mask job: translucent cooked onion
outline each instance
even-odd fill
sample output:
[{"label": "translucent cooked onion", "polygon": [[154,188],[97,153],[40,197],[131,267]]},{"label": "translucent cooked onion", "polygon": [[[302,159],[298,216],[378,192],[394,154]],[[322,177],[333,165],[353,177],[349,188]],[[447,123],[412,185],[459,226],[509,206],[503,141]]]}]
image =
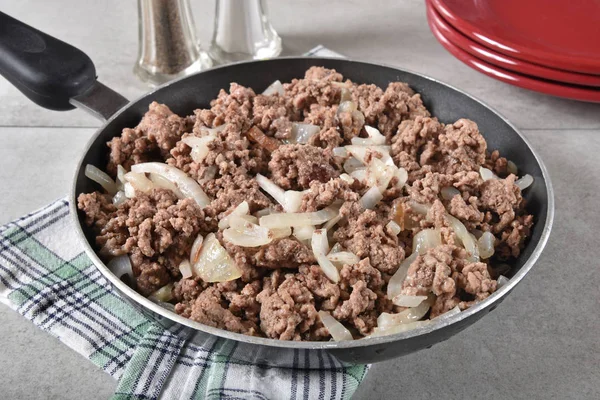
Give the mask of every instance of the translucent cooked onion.
[{"label": "translucent cooked onion", "polygon": [[423,215],[427,215],[428,212],[431,207],[430,205],[423,204],[412,201],[408,203],[411,210],[418,214]]},{"label": "translucent cooked onion", "polygon": [[151,173],[149,176],[150,181],[154,184],[155,187],[160,188],[166,189],[172,191],[177,197],[181,199],[186,198],[183,194],[177,187],[177,186],[170,181],[160,175]]},{"label": "translucent cooked onion", "polygon": [[405,307],[416,307],[422,303],[423,301],[427,299],[427,296],[415,296],[399,294],[399,295],[395,296],[392,301],[395,305]]},{"label": "translucent cooked onion", "polygon": [[323,228],[328,230],[329,231],[342,219],[342,215],[338,213],[336,216],[328,221],[327,222],[323,227]]},{"label": "translucent cooked onion", "polygon": [[200,254],[202,248],[204,237],[200,234],[199,233],[197,237],[194,241],[192,245],[190,256],[189,260],[191,265],[195,265],[199,260]]},{"label": "translucent cooked onion", "polygon": [[401,231],[402,230],[399,224],[397,223],[393,220],[390,220],[386,226],[386,227],[392,234],[397,236]]},{"label": "translucent cooked onion", "polygon": [[347,100],[340,103],[338,107],[337,114],[338,115],[341,113],[347,112],[351,113],[355,111],[357,111],[357,104],[351,100]]},{"label": "translucent cooked onion", "polygon": [[451,200],[454,196],[459,195],[460,195],[460,191],[457,189],[453,187],[443,187],[440,192],[443,199],[447,200]]},{"label": "translucent cooked onion", "polygon": [[383,198],[383,195],[377,186],[374,187],[372,187],[368,190],[364,194],[359,200],[359,204],[366,209],[373,209],[378,202]]},{"label": "translucent cooked onion", "polygon": [[188,136],[181,139],[181,141],[187,145],[192,148],[190,155],[193,161],[197,163],[201,163],[205,159],[209,152],[208,144],[216,139],[217,135],[213,133],[209,133],[208,135],[200,137],[194,136]]},{"label": "translucent cooked onion", "polygon": [[191,264],[189,260],[184,260],[179,264],[179,269],[182,275],[182,279],[186,279],[192,277],[192,269]]},{"label": "translucent cooked onion", "polygon": [[126,181],[125,180],[124,176],[127,172],[123,166],[121,165],[117,165],[117,178],[115,182],[118,190],[123,190],[124,185]]},{"label": "translucent cooked onion", "polygon": [[241,272],[231,257],[221,245],[216,237],[213,233],[209,233],[206,237],[200,251],[198,261],[192,265],[193,270],[204,282],[223,282],[236,279],[241,276]]},{"label": "translucent cooked onion", "polygon": [[371,160],[371,161],[367,170],[366,182],[369,187],[377,186],[382,193],[386,190],[390,182],[394,176],[397,168],[394,166],[387,165],[379,159],[375,158]]},{"label": "translucent cooked onion", "polygon": [[305,193],[303,190],[302,192],[298,191],[289,190],[284,192],[284,202],[283,206],[285,211],[289,213],[294,213],[298,211],[301,207],[302,203],[302,199]]},{"label": "translucent cooked onion", "polygon": [[136,191],[145,192],[152,190],[155,186],[151,180],[147,178],[145,174],[133,172],[128,172],[130,173],[126,173],[124,177],[126,181],[130,183]]},{"label": "translucent cooked onion", "polygon": [[515,185],[521,190],[523,190],[527,188],[531,185],[532,185],[534,180],[532,176],[528,174],[527,174],[515,181]]},{"label": "translucent cooked onion", "polygon": [[234,216],[229,219],[230,227],[223,231],[223,239],[235,245],[243,247],[258,247],[270,243],[273,239],[269,229],[250,222],[245,219],[238,216]]},{"label": "translucent cooked onion", "polygon": [[249,222],[254,224],[258,224],[258,217],[256,217],[252,215],[240,215],[239,218],[241,218]]},{"label": "translucent cooked onion", "polygon": [[348,153],[345,147],[336,147],[334,148],[333,148],[332,152],[335,157],[340,157],[344,158],[348,157]]},{"label": "translucent cooked onion", "polygon": [[202,175],[202,178],[198,180],[201,183],[211,180],[215,178],[218,171],[218,170],[217,166],[213,165],[211,165],[205,169]]},{"label": "translucent cooked onion", "polygon": [[270,96],[276,94],[283,96],[284,94],[284,89],[282,83],[278,80],[276,80],[264,90],[262,94],[266,96]]},{"label": "translucent cooked onion", "polygon": [[463,245],[468,254],[467,260],[474,262],[479,262],[479,247],[477,242],[471,234],[467,230],[463,223],[456,218],[449,214],[445,214],[448,220],[451,227]]},{"label": "translucent cooked onion", "polygon": [[340,103],[344,103],[343,102],[352,100],[351,93],[349,89],[349,87],[346,83],[338,82],[332,82],[332,86],[336,86],[341,88],[340,97]]},{"label": "translucent cooked onion", "polygon": [[172,292],[173,288],[173,284],[169,283],[156,291],[149,296],[149,299],[160,302],[166,302],[164,303],[171,301],[173,298]]},{"label": "translucent cooked onion", "polygon": [[210,203],[210,200],[206,194],[195,180],[190,177],[182,171],[172,166],[163,163],[155,162],[150,162],[146,163],[136,164],[131,167],[133,172],[142,173],[152,173],[157,174],[170,181],[182,192],[184,196],[194,199],[200,207],[204,207]]},{"label": "translucent cooked onion", "polygon": [[494,245],[496,240],[494,236],[491,232],[485,231],[478,240],[479,253],[480,259],[488,259],[493,256],[495,250]]},{"label": "translucent cooked onion", "polygon": [[386,145],[370,146],[362,146],[350,145],[346,147],[347,151],[354,157],[360,161],[364,165],[368,164],[366,160],[368,155],[372,153],[375,158],[380,158],[383,162],[389,165],[393,165],[393,162],[389,154],[391,147]]},{"label": "translucent cooked onion", "polygon": [[276,229],[270,229],[271,235],[273,239],[276,239],[288,237],[292,234],[292,230],[291,226],[286,228]]},{"label": "translucent cooked onion", "polygon": [[345,328],[343,324],[342,324],[327,312],[325,311],[319,311],[318,313],[322,323],[329,332],[334,341],[354,340],[349,330]]},{"label": "translucent cooked onion", "polygon": [[415,253],[424,254],[427,250],[441,245],[442,243],[440,229],[423,229],[416,234],[413,239],[412,248],[412,252]]},{"label": "translucent cooked onion", "polygon": [[131,183],[127,182],[124,185],[124,193],[127,198],[134,198],[135,196],[135,190]]},{"label": "translucent cooked onion", "polygon": [[505,285],[509,282],[509,279],[506,277],[502,275],[500,275],[497,280],[497,287],[498,289]]},{"label": "translucent cooked onion", "polygon": [[395,176],[397,180],[396,186],[401,188],[405,185],[408,179],[408,173],[405,168],[400,167],[395,169]]},{"label": "translucent cooked onion", "polygon": [[316,125],[301,123],[292,123],[291,135],[289,141],[292,143],[297,143],[304,144],[308,143],[309,139],[320,131],[320,127]]},{"label": "translucent cooked onion", "polygon": [[367,134],[374,145],[383,145],[386,143],[386,139],[384,135],[381,134],[379,130],[373,127],[365,125],[364,128]]},{"label": "translucent cooked onion", "polygon": [[330,253],[326,256],[331,262],[340,266],[347,265],[352,265],[358,263],[361,259],[352,252],[344,251],[338,251],[340,252]]},{"label": "translucent cooked onion", "polygon": [[362,169],[357,169],[351,172],[350,174],[351,178],[356,180],[360,182],[366,182],[367,178],[367,169],[365,168],[360,168]]},{"label": "translucent cooked onion", "polygon": [[430,294],[425,301],[421,302],[418,306],[409,308],[399,313],[394,314],[382,313],[377,319],[377,327],[379,328],[386,329],[399,324],[404,324],[417,321],[424,317],[427,313],[435,300],[435,295]]},{"label": "translucent cooked onion", "polygon": [[244,201],[239,204],[227,215],[220,220],[218,224],[218,228],[222,230],[227,229],[230,225],[229,220],[232,216],[236,216],[247,215],[249,212],[249,205],[247,201]]},{"label": "translucent cooked onion", "polygon": [[517,165],[513,162],[509,160],[508,159],[507,166],[507,172],[511,174],[517,175],[518,173],[518,169]]},{"label": "translucent cooked onion", "polygon": [[481,176],[484,181],[492,179],[498,179],[498,177],[490,170],[486,168],[482,167],[480,167],[479,172]]},{"label": "translucent cooked onion", "polygon": [[379,328],[375,328],[372,334],[367,337],[376,337],[383,336],[400,333],[419,328],[427,325],[431,322],[427,320],[425,321],[418,321],[402,324],[394,325],[390,327],[385,329]]},{"label": "translucent cooked onion", "polygon": [[324,229],[318,229],[313,232],[311,243],[312,250],[315,257],[324,274],[333,282],[337,283],[340,277],[337,269],[327,257],[326,255],[329,251],[329,248],[327,236],[327,231]]},{"label": "translucent cooked onion", "polygon": [[85,168],[85,176],[95,182],[101,185],[105,189],[108,194],[113,195],[117,192],[117,187],[115,183],[111,177],[103,171],[94,166],[88,163]]},{"label": "translucent cooked onion", "polygon": [[349,174],[357,170],[361,170],[366,168],[365,164],[353,157],[348,158],[344,163],[343,166],[345,172]]},{"label": "translucent cooked onion", "polygon": [[116,276],[120,279],[126,274],[131,280],[134,280],[134,275],[131,262],[128,255],[120,255],[110,260],[106,265],[109,270]]},{"label": "translucent cooked onion", "polygon": [[335,243],[330,250],[328,254],[329,255],[343,251],[343,248],[340,243]]},{"label": "translucent cooked onion", "polygon": [[448,318],[452,316],[460,313],[461,311],[460,307],[458,305],[453,308],[442,314],[434,318],[435,321],[435,319],[444,318]]},{"label": "translucent cooked onion", "polygon": [[283,206],[285,205],[285,191],[280,187],[270,180],[261,174],[256,174],[255,178],[260,188],[266,192],[276,201]]},{"label": "translucent cooked onion", "polygon": [[282,213],[272,214],[261,217],[259,221],[260,225],[270,229],[311,225],[319,225],[324,223],[335,217],[338,213],[338,207],[334,206],[330,206],[317,212],[299,213]]},{"label": "translucent cooked onion", "polygon": [[352,184],[354,182],[354,178],[353,178],[349,175],[347,173],[343,173],[338,177],[343,180],[349,184]]},{"label": "translucent cooked onion", "polygon": [[127,200],[127,196],[126,196],[124,191],[120,190],[114,195],[112,201],[115,206],[118,206],[123,203]]},{"label": "translucent cooked onion", "polygon": [[298,226],[293,228],[293,234],[298,240],[302,242],[303,241],[310,240],[316,227],[312,226]]},{"label": "translucent cooked onion", "polygon": [[388,283],[387,292],[387,298],[392,299],[401,293],[402,289],[403,283],[406,278],[408,270],[413,261],[415,261],[418,256],[418,253],[413,253],[408,257],[404,260],[403,260],[398,269],[394,274]]}]

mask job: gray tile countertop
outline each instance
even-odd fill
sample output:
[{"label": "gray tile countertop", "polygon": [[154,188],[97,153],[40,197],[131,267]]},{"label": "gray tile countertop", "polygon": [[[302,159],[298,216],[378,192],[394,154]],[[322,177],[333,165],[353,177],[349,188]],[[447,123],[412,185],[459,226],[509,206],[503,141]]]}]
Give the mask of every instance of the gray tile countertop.
[{"label": "gray tile countertop", "polygon": [[[284,42],[285,54],[298,54],[320,43],[352,58],[381,62],[424,73],[454,85],[484,100],[517,125],[540,153],[552,176],[556,197],[556,218],[550,241],[534,269],[501,306],[465,332],[428,350],[374,366],[354,398],[361,399],[397,398],[416,399],[596,399],[600,398],[600,268],[595,252],[598,248],[600,173],[600,105],[571,101],[543,95],[502,84],[470,69],[449,55],[428,31],[423,0],[365,2],[364,1],[269,1],[271,17]],[[67,194],[78,154],[99,123],[82,112],[58,113],[36,107],[0,77],[0,225]],[[100,1],[96,2],[25,0],[17,1],[0,0],[0,10],[83,49],[95,62],[100,80],[132,99],[146,90],[131,73],[137,50],[137,11],[134,1]],[[7,308],[0,305],[0,360],[2,399],[108,399],[117,384],[111,377]],[[212,28],[213,2],[192,0],[200,37],[206,44]]]}]

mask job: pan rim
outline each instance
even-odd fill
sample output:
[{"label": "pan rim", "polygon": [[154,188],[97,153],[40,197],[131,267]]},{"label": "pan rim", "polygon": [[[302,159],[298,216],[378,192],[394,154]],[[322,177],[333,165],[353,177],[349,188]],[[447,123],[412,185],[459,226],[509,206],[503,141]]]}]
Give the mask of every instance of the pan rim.
[{"label": "pan rim", "polygon": [[[186,327],[222,338],[250,344],[276,348],[316,350],[334,350],[358,348],[382,345],[429,334],[473,316],[500,301],[524,278],[538,260],[548,241],[554,221],[554,192],[550,176],[544,163],[527,138],[508,120],[494,108],[470,94],[449,84],[432,77],[406,69],[382,63],[375,63],[352,59],[331,57],[293,56],[266,60],[245,61],[219,66],[163,84],[131,101],[108,119],[94,134],[88,141],[76,167],[69,197],[69,208],[72,221],[88,256],[106,279],[131,300],[169,321]],[[508,283],[487,298],[466,310],[450,317],[442,318],[425,326],[405,332],[384,336],[341,342],[289,341],[251,336],[232,332],[202,324],[176,314],[152,302],[131,288],[113,274],[100,259],[86,238],[78,216],[77,203],[77,182],[79,173],[82,169],[85,158],[101,133],[112,121],[139,101],[152,96],[156,92],[179,82],[210,71],[238,65],[275,62],[279,60],[309,60],[317,62],[321,60],[333,60],[370,66],[383,67],[411,74],[444,86],[463,95],[480,104],[491,111],[516,132],[531,152],[539,166],[546,186],[547,202],[546,220],[538,243],[519,271],[511,279]]]}]

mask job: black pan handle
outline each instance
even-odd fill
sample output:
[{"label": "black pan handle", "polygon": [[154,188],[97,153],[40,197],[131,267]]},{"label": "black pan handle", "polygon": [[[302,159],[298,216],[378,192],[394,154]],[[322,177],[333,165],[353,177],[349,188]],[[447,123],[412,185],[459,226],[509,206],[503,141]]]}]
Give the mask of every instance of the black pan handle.
[{"label": "black pan handle", "polygon": [[[105,120],[113,113],[127,103],[126,99],[97,82],[95,66],[90,58],[82,51],[64,42],[37,30],[4,13],[0,12],[0,74],[4,77],[36,104],[49,109],[62,111],[73,109],[78,103],[71,100],[75,98],[85,98],[92,94],[97,97],[110,97],[111,110],[88,110]],[[97,90],[100,84],[105,90]]]}]

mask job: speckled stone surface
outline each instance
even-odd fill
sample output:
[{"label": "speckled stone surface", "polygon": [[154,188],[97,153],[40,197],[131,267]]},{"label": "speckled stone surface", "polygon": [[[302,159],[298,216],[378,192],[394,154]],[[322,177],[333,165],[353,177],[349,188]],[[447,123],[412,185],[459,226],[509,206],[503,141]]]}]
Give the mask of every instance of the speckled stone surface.
[{"label": "speckled stone surface", "polygon": [[[600,106],[555,98],[508,86],[475,72],[453,58],[436,41],[427,28],[423,1],[381,1],[367,5],[361,1],[304,1],[268,1],[274,25],[284,40],[285,54],[299,54],[320,43],[350,57],[389,64],[423,73],[454,85],[478,97],[495,108],[520,128],[543,158],[553,180],[556,197],[556,219],[547,248],[532,271],[498,309],[461,334],[430,349],[392,361],[375,365],[354,397],[358,399],[400,398],[405,399],[600,399],[600,316],[600,264],[596,255],[598,245],[600,174]],[[67,194],[78,155],[99,122],[79,111],[60,113],[39,109],[0,78],[0,225]],[[137,50],[137,18],[135,2],[106,1],[98,2],[24,0],[20,1],[0,0],[0,9],[85,50],[95,62],[100,80],[132,99],[146,90],[131,73]],[[0,306],[0,360],[2,399],[108,399],[117,384],[111,377],[4,306]],[[213,2],[192,0],[199,33],[205,44],[212,30]]]}]

